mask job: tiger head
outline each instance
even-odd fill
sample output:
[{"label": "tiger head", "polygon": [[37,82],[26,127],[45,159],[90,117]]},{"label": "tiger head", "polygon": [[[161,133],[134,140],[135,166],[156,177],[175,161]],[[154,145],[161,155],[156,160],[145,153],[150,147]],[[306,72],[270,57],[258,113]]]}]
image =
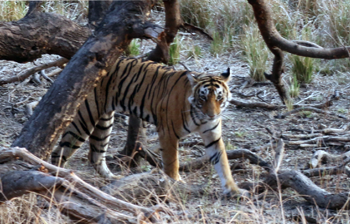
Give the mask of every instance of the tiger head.
[{"label": "tiger head", "polygon": [[231,98],[231,94],[228,86],[227,86],[230,76],[230,68],[228,68],[227,71],[218,76],[214,75],[203,74],[196,74],[189,72],[187,76],[192,86],[192,95],[188,99],[191,105],[201,113],[198,114],[200,119],[210,120],[214,120],[220,117],[221,113],[229,103],[229,101]]}]

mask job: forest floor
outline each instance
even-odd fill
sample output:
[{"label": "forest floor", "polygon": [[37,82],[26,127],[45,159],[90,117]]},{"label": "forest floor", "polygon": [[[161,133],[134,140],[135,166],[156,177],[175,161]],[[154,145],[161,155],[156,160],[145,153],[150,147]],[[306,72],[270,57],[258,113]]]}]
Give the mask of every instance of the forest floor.
[{"label": "forest floor", "polygon": [[[188,195],[171,197],[164,205],[176,213],[176,217],[167,215],[161,218],[165,222],[174,223],[298,223],[294,218],[299,216],[307,217],[319,223],[348,223],[350,219],[347,211],[337,211],[319,208],[307,202],[293,190],[286,189],[281,192],[282,206],[278,192],[269,191],[264,199],[243,201],[221,199],[220,179],[211,165],[196,170],[181,173],[183,180],[188,184],[201,184],[206,186],[206,193],[200,197]],[[327,128],[334,128],[341,129],[347,126],[347,120],[326,113],[306,112],[295,113],[283,119],[276,118],[278,115],[287,111],[287,109],[275,110],[268,110],[260,108],[246,108],[230,105],[223,114],[223,137],[227,150],[234,150],[238,148],[243,148],[251,150],[267,161],[272,161],[273,155],[274,137],[279,137],[283,134],[293,134],[310,133]],[[224,53],[218,56],[212,56],[208,51],[210,43],[200,34],[180,33],[181,55],[180,61],[192,70],[202,72],[221,72],[230,67],[233,74],[230,83],[230,87],[235,99],[269,103],[276,105],[282,105],[279,97],[273,85],[257,85],[250,81],[247,86],[242,85],[249,80],[249,70],[247,64],[240,59],[238,52],[233,51]],[[19,134],[24,124],[28,119],[25,105],[38,99],[45,94],[51,83],[43,79],[41,84],[34,83],[29,79],[21,83],[13,83],[0,86],[0,145],[9,146]],[[300,87],[300,95],[294,99],[294,103],[311,104],[322,103],[337,90],[340,94],[339,99],[334,101],[333,105],[325,109],[325,111],[337,113],[349,118],[349,109],[350,77],[348,73],[339,73],[331,76],[324,76],[320,74],[315,74],[312,83]],[[303,148],[286,144],[282,168],[296,170],[304,169],[315,151],[321,149],[336,154],[341,154],[347,151],[348,147],[341,145],[323,145],[315,147],[307,147]],[[84,145],[69,161],[67,167],[75,172],[87,182],[101,188],[110,182],[98,176],[87,160],[88,144]],[[247,181],[257,182],[265,172],[262,168],[251,164],[245,160],[232,160],[234,179],[239,183]],[[339,175],[311,178],[317,185],[330,192],[343,192],[350,190],[350,180],[344,173]],[[12,77],[27,69],[55,59],[58,56],[46,56],[34,63],[21,64],[5,61],[0,61],[0,79]],[[127,121],[119,117],[115,121],[109,148],[109,155],[114,155],[124,147],[127,134]],[[203,147],[198,145],[190,148],[179,148],[181,162],[190,161],[205,154]],[[149,124],[147,128],[148,148],[156,147],[158,137],[154,126]],[[202,48],[202,56],[198,58],[187,58],[188,50],[194,43]],[[138,172],[147,172],[154,168],[145,161]],[[141,46],[141,54],[148,51],[149,47],[148,41],[142,41]],[[191,141],[200,137],[196,134],[191,134],[180,141]],[[117,171],[118,175],[126,176],[132,174],[130,170]],[[147,206],[147,202],[134,200],[134,202]],[[270,143],[272,145],[262,150],[259,148]],[[184,69],[182,65],[175,65],[176,69]],[[285,80],[288,75],[288,69]]]}]

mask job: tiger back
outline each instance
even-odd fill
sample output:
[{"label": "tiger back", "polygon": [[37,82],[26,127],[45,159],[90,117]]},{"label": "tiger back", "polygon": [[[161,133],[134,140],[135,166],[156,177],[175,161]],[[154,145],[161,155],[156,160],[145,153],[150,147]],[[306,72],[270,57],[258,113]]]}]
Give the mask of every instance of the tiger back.
[{"label": "tiger back", "polygon": [[120,58],[115,64],[110,71],[98,84],[80,107],[75,118],[65,131],[59,144],[52,153],[52,163],[63,166],[69,157],[89,138],[90,147],[89,160],[99,174],[108,178],[113,178],[114,176],[106,165],[105,157],[107,150],[115,112],[126,111],[137,116],[142,119],[156,125],[161,149],[164,169],[165,173],[176,180],[180,180],[179,171],[178,148],[179,139],[193,132],[198,132],[204,141],[206,152],[220,177],[224,193],[236,193],[240,191],[234,181],[229,166],[223,141],[221,135],[221,114],[229,102],[231,96],[227,84],[230,74],[230,69],[219,75],[205,74],[188,71],[176,71],[170,68],[151,61],[143,61],[142,59]]}]

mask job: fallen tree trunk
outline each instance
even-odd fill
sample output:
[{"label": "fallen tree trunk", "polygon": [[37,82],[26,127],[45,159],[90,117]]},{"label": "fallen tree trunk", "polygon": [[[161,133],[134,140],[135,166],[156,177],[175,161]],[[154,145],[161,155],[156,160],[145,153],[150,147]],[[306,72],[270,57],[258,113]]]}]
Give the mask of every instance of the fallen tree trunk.
[{"label": "fallen tree trunk", "polygon": [[62,16],[50,13],[44,13],[34,10],[18,21],[0,23],[0,60],[11,60],[22,63],[32,61],[39,58],[44,54],[56,54],[69,59],[74,55],[87,39],[90,36],[91,32],[87,27],[83,27],[72,21]]},{"label": "fallen tree trunk", "polygon": [[[154,213],[161,209],[159,207],[147,208],[131,204],[113,197],[86,183],[69,170],[57,167],[38,158],[23,148],[6,148],[2,147],[0,150],[0,176],[2,185],[0,197],[0,203],[30,192],[36,192],[42,195],[50,203],[54,202],[58,208],[72,219],[77,221],[94,222],[98,222],[101,216],[113,223],[119,223],[124,220],[129,221],[133,219],[138,215],[142,213],[148,218]],[[128,212],[129,214],[119,212],[121,211]],[[17,171],[8,171],[14,169]]]}]

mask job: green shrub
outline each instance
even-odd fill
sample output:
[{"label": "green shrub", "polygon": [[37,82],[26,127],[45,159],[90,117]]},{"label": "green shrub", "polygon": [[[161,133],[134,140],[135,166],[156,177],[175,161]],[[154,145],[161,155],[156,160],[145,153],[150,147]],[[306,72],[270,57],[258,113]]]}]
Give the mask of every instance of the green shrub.
[{"label": "green shrub", "polygon": [[138,39],[133,39],[128,47],[126,51],[126,55],[129,56],[133,57],[139,55],[140,51],[140,44]]},{"label": "green shrub", "polygon": [[169,60],[168,65],[174,65],[178,63],[180,59],[180,48],[181,50],[180,44],[180,40],[178,36],[176,36],[174,40],[171,44],[169,48]]}]

